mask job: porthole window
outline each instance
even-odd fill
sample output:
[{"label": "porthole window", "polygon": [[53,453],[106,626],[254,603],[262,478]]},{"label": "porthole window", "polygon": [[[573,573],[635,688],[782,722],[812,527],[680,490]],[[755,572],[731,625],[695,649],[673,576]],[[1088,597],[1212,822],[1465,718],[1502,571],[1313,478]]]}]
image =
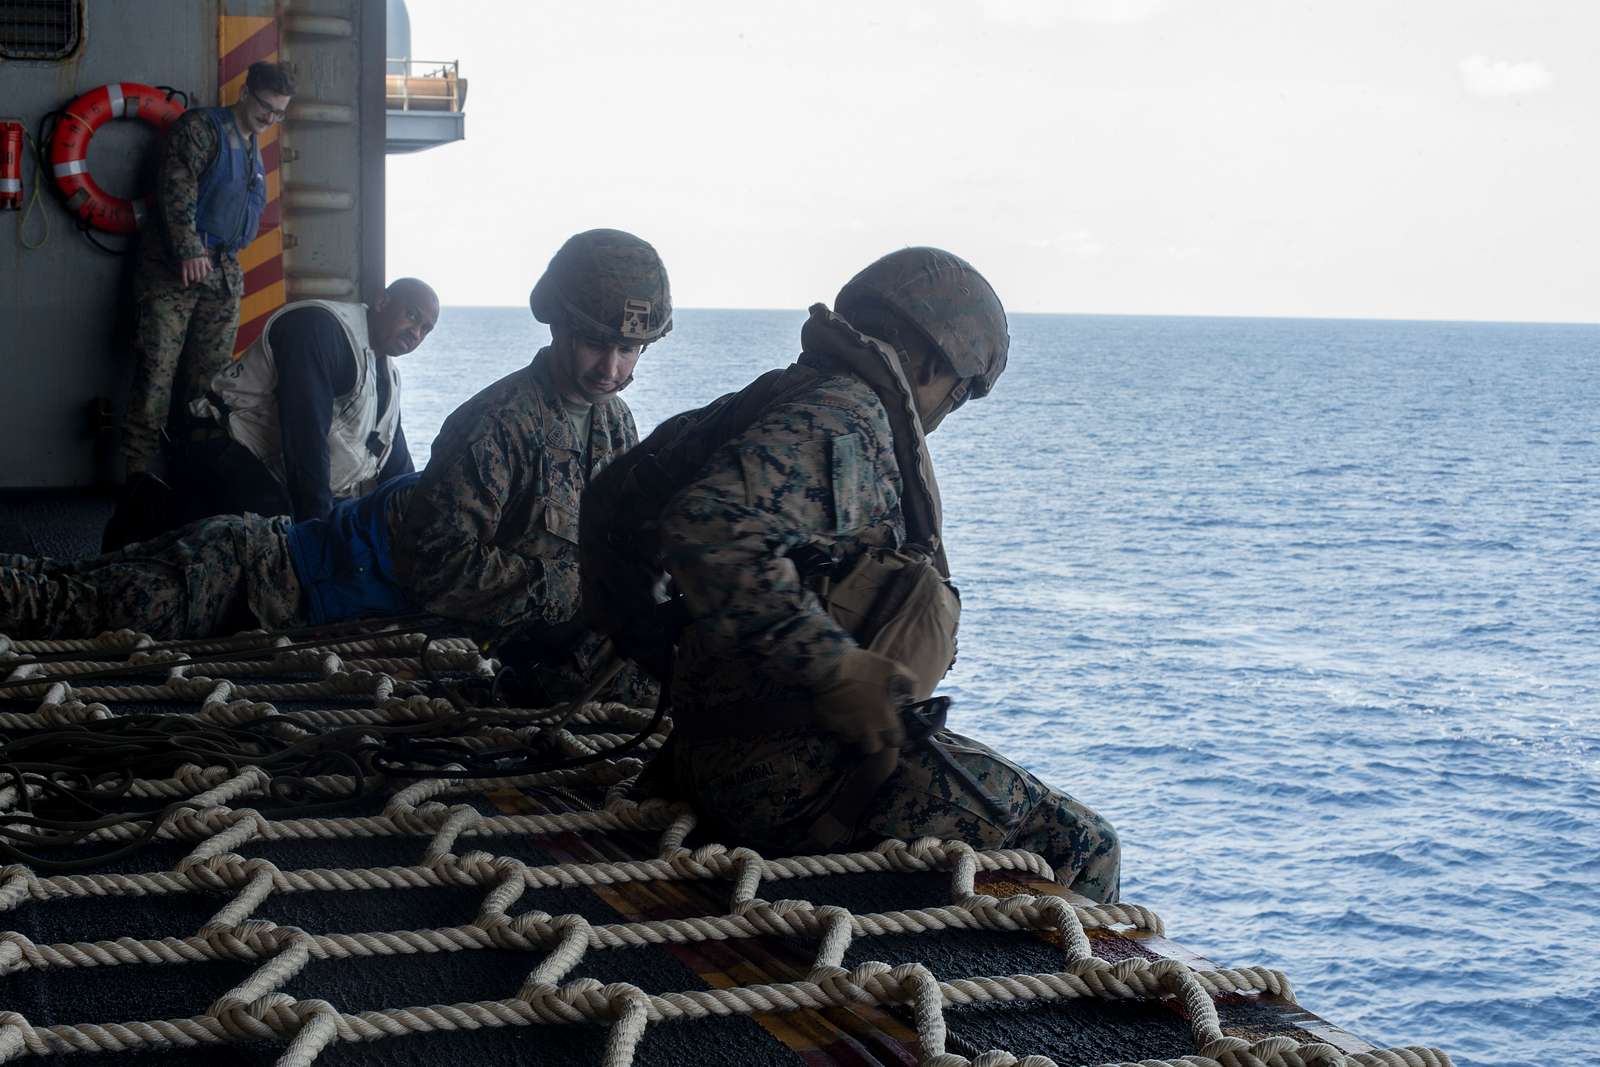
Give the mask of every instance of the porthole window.
[{"label": "porthole window", "polygon": [[81,0],[0,0],[0,58],[30,60],[57,60],[69,57],[78,49],[82,34]]}]

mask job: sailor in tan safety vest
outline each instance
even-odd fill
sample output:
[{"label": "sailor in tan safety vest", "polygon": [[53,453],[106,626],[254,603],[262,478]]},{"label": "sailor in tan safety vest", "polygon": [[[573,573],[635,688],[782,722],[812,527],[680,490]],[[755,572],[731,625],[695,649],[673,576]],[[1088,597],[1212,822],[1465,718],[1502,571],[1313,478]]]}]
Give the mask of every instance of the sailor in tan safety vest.
[{"label": "sailor in tan safety vest", "polygon": [[106,550],[214,514],[287,514],[298,520],[324,517],[337,500],[363,495],[389,478],[414,470],[401,425],[400,377],[393,358],[415,351],[433,328],[439,316],[438,298],[426,283],[408,278],[395,281],[370,308],[362,304],[308,299],[282,307],[240,357],[212,379],[208,393],[189,404],[195,427],[179,442],[169,471],[170,493],[157,482],[136,507],[122,507],[106,533]]}]

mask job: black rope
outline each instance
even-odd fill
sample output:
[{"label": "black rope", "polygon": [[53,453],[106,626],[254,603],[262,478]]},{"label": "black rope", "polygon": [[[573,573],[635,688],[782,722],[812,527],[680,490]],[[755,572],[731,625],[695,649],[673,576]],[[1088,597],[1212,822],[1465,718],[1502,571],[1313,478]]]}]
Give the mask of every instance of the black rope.
[{"label": "black rope", "polygon": [[77,228],[87,241],[102,252],[119,257],[132,254],[136,247],[136,242],[134,238],[129,238],[129,244],[121,248],[115,248],[102,243],[94,234],[92,225],[82,218],[74,216]]},{"label": "black rope", "polygon": [[[373,767],[389,778],[408,778],[442,777],[469,779],[519,776],[574,768],[616,759],[639,748],[657,731],[667,715],[671,700],[672,651],[669,650],[659,699],[653,714],[645,726],[623,741],[602,750],[577,756],[554,758],[534,745],[525,745],[475,752],[462,744],[440,753],[433,767],[418,767],[411,764],[428,762],[426,752],[415,746],[401,746],[393,756],[385,750],[374,755]],[[464,707],[458,696],[451,703],[468,717],[463,723],[479,728],[498,726],[524,727],[532,724],[527,717],[483,717],[480,710]],[[547,718],[563,713],[564,705],[549,710]],[[443,769],[451,763],[459,764],[461,769]]]},{"label": "black rope", "polygon": [[292,641],[316,639],[316,643],[332,647],[361,640],[428,632],[423,624],[435,625],[444,621],[426,612],[399,616],[374,616],[339,624],[316,624],[274,631],[261,630],[230,635],[156,642],[148,646],[119,650],[92,649],[51,653],[10,653],[14,657],[25,657],[28,663],[43,663],[81,661],[88,655],[103,655],[110,658],[130,656],[137,652],[202,650],[228,654],[277,651],[270,643],[284,636]]},{"label": "black rope", "polygon": [[[40,168],[39,174],[43,174],[46,168],[45,151],[48,144],[48,137],[53,135],[53,123],[58,121],[63,113],[60,109],[48,111],[41,115],[36,128],[37,138],[35,142],[36,157]],[[51,131],[50,135],[46,134],[47,125]]]},{"label": "black rope", "polygon": [[[144,713],[78,723],[0,729],[0,789],[14,789],[16,798],[0,824],[0,859],[50,871],[82,870],[110,863],[142,850],[195,801],[133,796],[134,781],[167,779],[186,764],[233,774],[256,766],[269,774],[268,803],[299,816],[345,808],[362,800],[382,781],[428,778],[476,779],[523,776],[613,760],[640,748],[660,729],[671,703],[670,669],[654,714],[640,730],[600,751],[569,757],[552,750],[543,731],[527,742],[487,749],[473,749],[467,739],[556,719],[568,709],[564,704],[532,717],[468,702],[455,681],[440,674],[429,654],[438,637],[416,628],[352,634],[355,639],[425,633],[418,657],[429,687],[447,697],[457,715],[419,721],[322,726],[281,712],[234,725],[214,723],[186,713]],[[115,827],[132,827],[133,836],[83,854],[63,854],[87,846],[92,834]],[[171,669],[171,662],[8,683],[27,686],[106,673]],[[259,649],[257,655],[330,645],[325,639]],[[239,658],[239,650],[226,650],[216,658]]]},{"label": "black rope", "polygon": [[[37,676],[28,678],[0,681],[0,692],[62,682],[71,684],[83,681],[112,680],[152,673],[168,673],[175,667],[200,666],[218,662],[257,661],[267,662],[279,653],[313,649],[335,649],[342,645],[380,638],[404,636],[415,633],[427,634],[427,630],[415,626],[408,628],[368,632],[354,631],[344,640],[321,638],[291,642],[285,645],[266,645],[258,648],[227,649],[177,660],[164,660],[102,668],[89,671]],[[127,653],[181,650],[180,646],[187,644],[191,647],[202,642],[195,641],[131,650]],[[79,660],[97,650],[86,650],[81,652],[61,654],[50,662],[72,661],[68,657]],[[203,643],[215,644],[215,638]]]},{"label": "black rope", "polygon": [[184,110],[188,110],[190,106],[190,94],[183,90],[166,85],[156,85],[155,88],[164,92],[166,100],[170,102],[175,96],[182,98],[182,106]]}]

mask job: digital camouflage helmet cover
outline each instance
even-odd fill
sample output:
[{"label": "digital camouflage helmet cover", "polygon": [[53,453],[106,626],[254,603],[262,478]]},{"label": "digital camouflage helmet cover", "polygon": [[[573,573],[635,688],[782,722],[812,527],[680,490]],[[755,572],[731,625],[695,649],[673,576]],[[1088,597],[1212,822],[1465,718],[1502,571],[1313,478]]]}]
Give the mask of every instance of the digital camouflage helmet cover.
[{"label": "digital camouflage helmet cover", "polygon": [[672,307],[668,274],[656,250],[644,240],[618,229],[594,229],[572,236],[559,249],[530,294],[530,307],[536,320],[554,326],[559,325],[588,340],[606,344],[645,345],[660,339],[672,329]]},{"label": "digital camouflage helmet cover", "polygon": [[1003,306],[987,280],[964,259],[935,247],[911,247],[885,255],[856,274],[838,293],[834,309],[847,320],[877,304],[886,307],[924,336],[961,379],[969,380],[971,397],[986,396],[1006,366],[1010,338]]}]

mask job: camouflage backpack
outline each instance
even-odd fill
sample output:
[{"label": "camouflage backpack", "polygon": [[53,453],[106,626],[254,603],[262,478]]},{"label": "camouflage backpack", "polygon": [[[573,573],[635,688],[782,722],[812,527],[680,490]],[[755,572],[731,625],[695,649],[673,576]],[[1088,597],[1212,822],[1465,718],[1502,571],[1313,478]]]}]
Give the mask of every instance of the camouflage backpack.
[{"label": "camouflage backpack", "polygon": [[[939,542],[939,497],[906,386],[891,354],[818,304],[802,335],[806,351],[795,365],[764,374],[742,390],[665,421],[647,439],[603,470],[585,491],[580,508],[580,568],[584,614],[589,625],[610,637],[623,654],[662,678],[679,629],[687,620],[680,605],[665,596],[657,522],[672,498],[696,476],[718,449],[753,426],[768,410],[801,396],[827,374],[852,373],[868,381],[884,404],[894,430],[896,456],[904,484],[902,504],[910,544],[866,553],[821,589],[832,617],[860,643],[903,662],[918,677],[917,699],[927,696],[953,662],[959,604]],[[815,577],[829,572],[826,554],[808,564],[791,553],[801,571]]]}]

